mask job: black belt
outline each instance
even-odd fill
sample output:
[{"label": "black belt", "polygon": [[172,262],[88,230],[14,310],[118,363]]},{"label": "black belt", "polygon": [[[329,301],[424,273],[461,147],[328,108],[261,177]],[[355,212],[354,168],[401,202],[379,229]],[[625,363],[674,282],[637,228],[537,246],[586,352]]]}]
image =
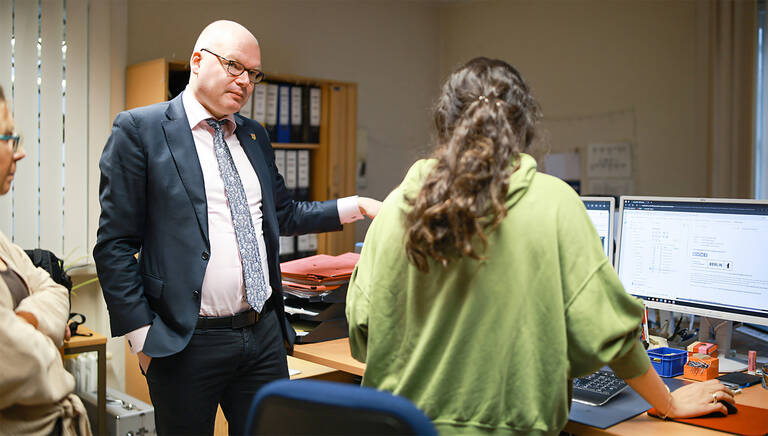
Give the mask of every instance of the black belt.
[{"label": "black belt", "polygon": [[196,329],[238,329],[248,327],[257,323],[272,309],[271,301],[267,301],[263,307],[260,313],[252,309],[230,316],[218,317],[206,317],[200,316],[198,319]]}]

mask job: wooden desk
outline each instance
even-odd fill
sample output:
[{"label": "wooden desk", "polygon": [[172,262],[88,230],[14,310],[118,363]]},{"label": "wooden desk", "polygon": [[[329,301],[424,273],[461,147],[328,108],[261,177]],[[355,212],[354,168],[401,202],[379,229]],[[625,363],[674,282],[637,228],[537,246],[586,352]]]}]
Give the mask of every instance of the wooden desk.
[{"label": "wooden desk", "polygon": [[353,359],[350,353],[348,338],[334,340],[310,344],[295,345],[293,355],[294,357],[319,364],[359,376],[362,376],[365,369],[365,364]]},{"label": "wooden desk", "polygon": [[98,413],[96,419],[97,427],[92,433],[102,435],[107,434],[106,429],[106,346],[107,338],[99,334],[84,326],[79,325],[77,332],[81,334],[91,334],[91,336],[74,336],[68,341],[64,342],[62,349],[63,355],[77,354],[87,352],[96,351],[98,355],[97,407]]},{"label": "wooden desk", "polygon": [[[635,435],[639,434],[648,435],[714,435],[723,433],[695,426],[653,418],[643,413],[634,418],[605,429],[600,429],[569,421],[563,431],[579,435]],[[350,353],[348,338],[312,344],[295,345],[293,356],[353,374],[362,376],[366,365],[353,359]],[[757,407],[768,408],[768,390],[764,389],[760,384],[743,389],[736,397],[736,404],[744,404]]]},{"label": "wooden desk", "polygon": [[[711,435],[721,435],[725,433],[704,428],[676,422],[662,420],[648,416],[645,412],[633,418],[605,429],[600,429],[569,421],[564,430],[566,432],[582,435],[633,435],[637,434],[650,435]],[[736,406],[742,404],[764,408],[768,408],[768,391],[759,384],[742,389],[742,393],[735,396]]]}]

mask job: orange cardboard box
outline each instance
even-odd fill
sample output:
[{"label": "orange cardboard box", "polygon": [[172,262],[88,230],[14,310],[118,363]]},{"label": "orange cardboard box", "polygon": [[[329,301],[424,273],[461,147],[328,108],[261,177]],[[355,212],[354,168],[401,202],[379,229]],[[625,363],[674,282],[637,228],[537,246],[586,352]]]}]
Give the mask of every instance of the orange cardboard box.
[{"label": "orange cardboard box", "polygon": [[691,380],[704,381],[713,379],[718,376],[719,366],[719,359],[705,354],[696,354],[690,356],[684,367],[683,377]]}]

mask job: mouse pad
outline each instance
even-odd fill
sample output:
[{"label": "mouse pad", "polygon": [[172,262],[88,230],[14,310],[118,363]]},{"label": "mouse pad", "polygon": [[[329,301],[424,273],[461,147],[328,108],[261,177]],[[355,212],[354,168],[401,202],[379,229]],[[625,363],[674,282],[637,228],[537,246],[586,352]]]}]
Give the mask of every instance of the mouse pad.
[{"label": "mouse pad", "polygon": [[[764,435],[768,434],[768,409],[759,408],[742,404],[735,403],[738,413],[726,416],[712,416],[693,418],[679,418],[669,419],[679,422],[713,429],[730,433],[745,435]],[[648,414],[653,416],[657,413],[654,409],[649,409]]]},{"label": "mouse pad", "polygon": [[[604,406],[594,406],[573,402],[571,404],[569,420],[594,427],[604,429],[624,421],[640,414],[648,410],[651,406],[638,394],[631,387],[626,389],[610,400]],[[690,382],[672,378],[666,378],[662,380],[672,391]]]}]

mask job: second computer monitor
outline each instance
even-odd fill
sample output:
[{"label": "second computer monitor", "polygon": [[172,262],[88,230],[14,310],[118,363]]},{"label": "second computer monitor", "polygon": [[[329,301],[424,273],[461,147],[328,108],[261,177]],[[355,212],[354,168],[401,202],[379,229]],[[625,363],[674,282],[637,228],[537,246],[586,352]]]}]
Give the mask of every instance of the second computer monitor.
[{"label": "second computer monitor", "polygon": [[615,201],[613,197],[581,197],[583,202],[600,238],[605,254],[612,260],[613,246],[613,233]]},{"label": "second computer monitor", "polygon": [[627,292],[644,300],[646,306],[673,311],[690,313],[717,318],[768,325],[768,227],[768,201],[713,199],[644,197],[622,197],[620,203],[620,220],[616,266],[619,277]]}]

